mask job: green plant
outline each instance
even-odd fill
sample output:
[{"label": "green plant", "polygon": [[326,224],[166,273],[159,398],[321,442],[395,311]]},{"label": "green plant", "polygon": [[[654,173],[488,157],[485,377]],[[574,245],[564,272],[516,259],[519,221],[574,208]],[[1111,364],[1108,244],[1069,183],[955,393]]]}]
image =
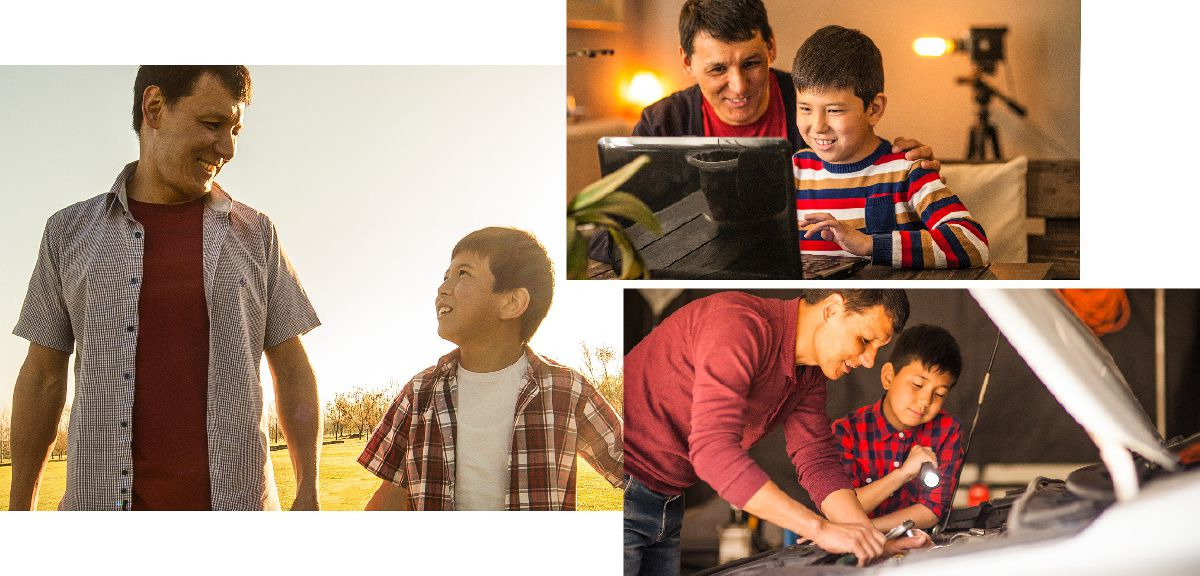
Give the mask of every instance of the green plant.
[{"label": "green plant", "polygon": [[625,234],[624,227],[615,217],[620,217],[637,222],[656,234],[661,235],[661,227],[656,217],[646,204],[631,194],[617,190],[651,159],[643,154],[628,164],[586,187],[568,203],[567,213],[568,261],[568,279],[582,279],[586,277],[588,233],[600,233],[606,230],[620,251],[621,259],[621,279],[649,278],[649,274],[639,253]]}]

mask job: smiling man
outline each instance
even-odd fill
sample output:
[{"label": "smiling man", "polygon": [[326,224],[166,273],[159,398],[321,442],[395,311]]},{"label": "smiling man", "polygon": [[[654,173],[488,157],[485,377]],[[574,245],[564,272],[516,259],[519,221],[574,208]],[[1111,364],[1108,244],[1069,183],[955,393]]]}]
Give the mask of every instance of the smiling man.
[{"label": "smiling man", "polygon": [[[799,534],[831,552],[853,553],[864,561],[878,557],[885,551],[883,534],[873,528],[842,468],[840,448],[833,437],[826,411],[826,381],[839,379],[857,367],[871,367],[879,350],[904,326],[909,312],[907,296],[900,290],[805,290],[800,298],[787,301],[761,298],[738,292],[724,292],[691,302],[669,316],[625,356],[626,472],[624,535],[625,574],[678,574],[680,565],[679,540],[683,514],[682,490],[701,479],[732,505]],[[788,450],[801,483],[824,514],[824,518],[787,496],[748,455],[748,449],[779,425],[784,427]],[[890,543],[892,551],[925,543],[924,535]]]},{"label": "smiling man", "polygon": [[124,167],[108,192],[65,208],[49,218],[15,334],[31,342],[16,383],[13,406],[11,510],[35,508],[42,473],[66,398],[68,358],[75,351],[75,389],[68,434],[67,487],[59,508],[71,510],[255,510],[280,508],[269,455],[259,369],[264,350],[273,376],[280,421],[295,470],[297,493],[291,509],[318,509],[317,453],[321,424],[315,378],[299,337],[320,323],[281,246],[274,226],[264,214],[234,200],[214,180],[233,156],[251,94],[250,72],[243,66],[141,66],[134,84],[133,127],[139,138],[139,159]]},{"label": "smiling man", "polygon": [[[697,82],[693,86],[670,95],[645,108],[632,133],[636,136],[772,137],[789,139],[794,149],[807,147],[796,123],[796,98],[789,73],[771,67],[776,57],[776,41],[762,0],[687,0],[681,10],[679,20],[679,53],[683,69]],[[904,152],[908,160],[921,160],[921,166],[929,170],[939,170],[940,162],[934,159],[932,149],[915,140],[900,137],[895,140],[894,152]]]},{"label": "smiling man", "polygon": [[439,336],[458,347],[404,385],[357,461],[383,481],[365,507],[369,510],[574,510],[576,505],[577,455],[584,457],[599,474],[616,487],[622,486],[622,423],[612,407],[581,374],[535,353],[527,344],[550,309],[554,285],[551,262],[543,246],[530,233],[510,228],[488,227],[468,234],[453,248],[450,263],[434,300]]}]

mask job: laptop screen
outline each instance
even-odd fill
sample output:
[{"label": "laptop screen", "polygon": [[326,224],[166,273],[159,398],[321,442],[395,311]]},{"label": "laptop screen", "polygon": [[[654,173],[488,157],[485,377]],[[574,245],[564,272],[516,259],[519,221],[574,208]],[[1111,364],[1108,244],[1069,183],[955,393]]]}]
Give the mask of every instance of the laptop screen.
[{"label": "laptop screen", "polygon": [[645,153],[651,161],[620,189],[645,201],[658,216],[664,234],[660,237],[637,225],[627,227],[627,235],[641,253],[653,278],[765,279],[770,278],[799,278],[801,268],[789,140],[780,138],[628,137],[599,139],[600,169],[605,176]]}]

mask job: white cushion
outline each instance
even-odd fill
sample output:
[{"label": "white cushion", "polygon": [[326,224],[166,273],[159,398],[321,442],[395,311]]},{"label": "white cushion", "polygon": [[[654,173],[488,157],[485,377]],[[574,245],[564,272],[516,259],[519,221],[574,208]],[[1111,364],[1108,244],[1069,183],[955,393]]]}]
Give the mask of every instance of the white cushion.
[{"label": "white cushion", "polygon": [[957,195],[973,216],[984,227],[989,243],[990,261],[995,262],[1027,262],[1028,254],[1026,220],[1026,180],[1028,161],[1027,157],[1021,156],[1004,163],[966,164],[943,164],[940,172],[950,190]]}]

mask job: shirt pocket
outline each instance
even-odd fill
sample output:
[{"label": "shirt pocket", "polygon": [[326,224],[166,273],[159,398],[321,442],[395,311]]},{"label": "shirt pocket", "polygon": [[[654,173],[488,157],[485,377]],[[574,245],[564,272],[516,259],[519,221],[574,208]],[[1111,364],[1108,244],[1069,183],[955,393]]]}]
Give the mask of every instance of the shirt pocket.
[{"label": "shirt pocket", "polygon": [[887,192],[871,194],[866,200],[865,209],[865,233],[872,234],[890,233],[896,229],[895,204],[892,199],[892,194]]}]

